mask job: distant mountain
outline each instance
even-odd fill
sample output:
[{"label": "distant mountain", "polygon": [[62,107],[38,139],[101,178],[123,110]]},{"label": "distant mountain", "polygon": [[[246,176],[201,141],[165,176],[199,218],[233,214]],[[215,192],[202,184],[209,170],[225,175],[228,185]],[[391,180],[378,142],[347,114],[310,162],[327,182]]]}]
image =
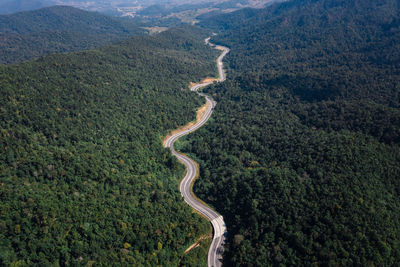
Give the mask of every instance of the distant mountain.
[{"label": "distant mountain", "polygon": [[38,9],[45,7],[47,7],[55,4],[56,3],[52,1],[40,0],[2,0],[4,1],[0,1],[0,15],[7,14],[15,13],[17,12],[33,10]]},{"label": "distant mountain", "polygon": [[[186,23],[194,23],[198,22],[198,19],[206,17],[210,14],[219,14],[232,12],[247,7],[258,8],[262,8],[274,2],[281,1],[283,0],[260,0],[256,1],[242,0],[230,0],[226,1],[214,0],[208,1],[193,1],[189,3],[168,3],[164,4],[158,3],[148,6],[133,13],[131,12],[126,12],[123,14],[133,16],[146,17],[177,18]],[[125,8],[121,8],[122,13]]]},{"label": "distant mountain", "polygon": [[12,63],[19,62],[51,53],[75,51],[94,48],[103,45],[118,41],[133,35],[141,34],[145,31],[137,27],[131,22],[121,18],[115,18],[93,12],[89,12],[71,7],[63,6],[54,6],[33,11],[16,13],[16,14],[0,16],[0,63]]}]

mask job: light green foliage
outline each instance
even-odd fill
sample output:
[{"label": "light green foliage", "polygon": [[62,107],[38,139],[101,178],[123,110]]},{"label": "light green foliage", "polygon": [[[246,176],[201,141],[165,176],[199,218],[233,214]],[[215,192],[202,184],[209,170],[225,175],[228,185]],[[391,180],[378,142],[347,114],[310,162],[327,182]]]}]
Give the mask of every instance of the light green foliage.
[{"label": "light green foliage", "polygon": [[185,267],[207,267],[208,253],[209,247],[210,249],[212,239],[208,237],[208,239],[201,240],[199,246],[196,247],[190,251],[185,255],[183,257],[180,263],[180,266]]}]

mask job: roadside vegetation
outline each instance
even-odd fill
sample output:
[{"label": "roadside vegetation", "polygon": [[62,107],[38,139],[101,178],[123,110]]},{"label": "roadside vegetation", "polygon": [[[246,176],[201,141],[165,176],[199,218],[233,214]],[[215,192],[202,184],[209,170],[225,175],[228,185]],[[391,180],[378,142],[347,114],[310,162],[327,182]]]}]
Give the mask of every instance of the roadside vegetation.
[{"label": "roadside vegetation", "polygon": [[208,237],[197,242],[196,243],[196,247],[195,247],[188,252],[188,253],[184,255],[179,265],[179,266],[184,267],[207,267],[208,262],[207,261],[208,251],[211,245],[212,240],[212,236],[208,236]]},{"label": "roadside vegetation", "polygon": [[197,195],[223,215],[228,227],[228,242],[224,256],[224,264],[228,266],[276,266],[287,265],[302,266],[319,265],[368,266],[377,265],[394,266],[400,261],[400,183],[400,90],[399,75],[400,49],[399,7],[396,1],[334,1],[328,0],[300,1],[294,0],[262,10],[243,10],[236,13],[210,18],[202,25],[220,33],[211,41],[230,46],[231,52],[225,57],[230,72],[226,82],[205,89],[218,103],[209,123],[181,142],[185,152],[190,153],[200,164],[201,172],[194,189]]},{"label": "roadside vegetation", "polygon": [[178,186],[184,169],[162,146],[162,138],[168,131],[193,120],[203,100],[188,90],[189,83],[215,74],[215,58],[218,52],[203,44],[207,32],[191,27],[183,27],[146,37],[138,37],[96,50],[60,55],[51,55],[18,65],[0,66],[0,152],[0,265],[41,266],[111,265],[116,266],[132,265],[136,266],[177,265],[185,250],[201,236],[209,233],[209,224],[182,201]]}]

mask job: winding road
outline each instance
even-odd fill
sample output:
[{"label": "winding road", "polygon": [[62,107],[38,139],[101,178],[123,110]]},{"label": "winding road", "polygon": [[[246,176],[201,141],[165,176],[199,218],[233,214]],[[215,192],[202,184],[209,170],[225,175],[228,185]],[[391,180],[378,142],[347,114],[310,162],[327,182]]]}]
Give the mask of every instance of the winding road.
[{"label": "winding road", "polygon": [[[191,186],[198,172],[197,166],[194,160],[185,155],[178,152],[174,149],[174,144],[179,138],[192,132],[203,126],[211,116],[216,103],[211,97],[201,93],[198,90],[213,83],[214,81],[197,84],[191,87],[191,91],[194,91],[201,96],[205,97],[208,104],[206,112],[198,122],[188,129],[183,130],[171,136],[165,141],[164,146],[170,148],[173,155],[174,155],[186,166],[187,171],[183,179],[180,184],[180,191],[186,203],[203,215],[211,222],[214,230],[213,240],[208,253],[208,267],[217,267],[221,266],[223,247],[227,231],[225,223],[222,216],[195,198],[191,192]],[[225,81],[226,77],[223,67],[222,61],[226,54],[229,53],[229,48],[221,46],[216,46],[209,42],[211,37],[205,39],[205,43],[217,49],[222,51],[221,55],[218,57],[217,62],[219,77],[215,81],[220,82]]]}]

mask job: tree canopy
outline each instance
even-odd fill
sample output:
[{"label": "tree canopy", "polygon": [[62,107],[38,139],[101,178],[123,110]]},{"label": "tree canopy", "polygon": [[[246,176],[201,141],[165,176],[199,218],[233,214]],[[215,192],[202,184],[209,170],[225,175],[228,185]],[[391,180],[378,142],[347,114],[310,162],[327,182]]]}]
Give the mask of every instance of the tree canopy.
[{"label": "tree canopy", "polygon": [[178,185],[184,169],[162,146],[161,139],[168,131],[195,119],[195,110],[204,100],[188,90],[188,83],[215,74],[215,51],[204,44],[205,31],[191,27],[174,29],[151,37],[138,37],[110,46],[96,50],[60,55],[51,55],[19,65],[0,66],[0,152],[0,265],[20,265],[32,266],[61,265],[72,266],[100,264],[118,266],[133,265],[137,266],[176,265],[186,248],[200,236],[209,233],[209,224],[184,203],[178,190]]},{"label": "tree canopy", "polygon": [[396,265],[400,259],[400,197],[399,193],[400,161],[399,135],[400,131],[400,106],[399,51],[400,37],[399,18],[400,10],[397,1],[320,0],[308,1],[295,0],[275,5],[262,10],[245,10],[208,19],[201,24],[220,33],[212,41],[231,47],[231,51],[227,56],[228,80],[206,90],[218,103],[210,123],[180,143],[180,147],[201,163],[201,174],[195,185],[194,192],[204,201],[211,204],[224,216],[228,230],[228,240],[224,256],[224,264],[230,266],[250,266],[371,265]]},{"label": "tree canopy", "polygon": [[9,15],[0,15],[0,63],[5,64],[17,63],[40,57],[47,54],[68,52],[86,50],[95,48],[120,41],[136,35],[143,35],[146,31],[131,20],[121,18],[111,17],[99,13],[84,11],[76,8],[65,6],[54,6],[37,10],[17,13]]}]

